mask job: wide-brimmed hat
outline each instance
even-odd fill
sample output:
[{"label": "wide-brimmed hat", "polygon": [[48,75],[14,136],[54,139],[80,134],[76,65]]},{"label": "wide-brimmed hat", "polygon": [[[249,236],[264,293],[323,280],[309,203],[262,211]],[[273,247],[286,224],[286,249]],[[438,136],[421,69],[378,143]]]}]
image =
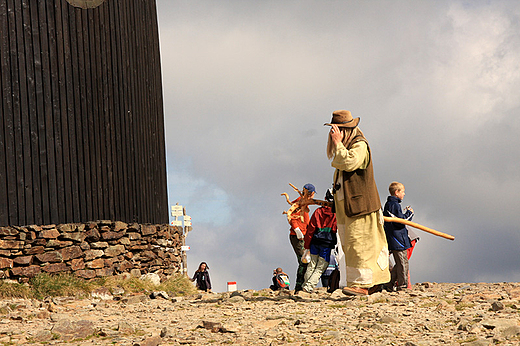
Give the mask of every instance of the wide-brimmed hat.
[{"label": "wide-brimmed hat", "polygon": [[330,126],[333,124],[337,125],[339,127],[355,128],[358,124],[360,120],[359,116],[358,118],[353,118],[350,111],[346,110],[337,110],[332,113],[332,119],[330,123],[325,123],[324,126],[326,125]]}]

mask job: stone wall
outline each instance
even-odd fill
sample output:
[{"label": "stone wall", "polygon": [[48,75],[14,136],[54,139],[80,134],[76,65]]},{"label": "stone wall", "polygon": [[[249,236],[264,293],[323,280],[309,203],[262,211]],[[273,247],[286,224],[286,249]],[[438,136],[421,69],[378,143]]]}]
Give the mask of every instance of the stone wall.
[{"label": "stone wall", "polygon": [[136,276],[148,273],[156,273],[163,277],[170,276],[181,269],[182,228],[167,225],[129,224],[117,221],[95,221],[95,222],[39,226],[32,225],[26,226],[0,227],[0,278],[9,278],[24,282],[41,273],[73,273],[79,277],[87,279],[115,275],[128,272]]}]

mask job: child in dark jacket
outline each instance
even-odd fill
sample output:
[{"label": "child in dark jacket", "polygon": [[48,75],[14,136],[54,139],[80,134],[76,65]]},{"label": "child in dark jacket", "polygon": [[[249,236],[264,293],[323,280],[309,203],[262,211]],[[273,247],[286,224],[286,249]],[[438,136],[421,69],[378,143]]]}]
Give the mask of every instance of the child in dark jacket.
[{"label": "child in dark jacket", "polygon": [[[328,266],[330,260],[331,250],[337,245],[337,226],[336,217],[331,208],[326,205],[315,210],[310,220],[304,240],[304,246],[306,252],[310,252],[310,261],[304,276],[305,280],[301,290],[309,293],[312,292],[318,283],[321,276]],[[331,189],[329,189],[326,194],[325,198],[329,203],[334,201]]]},{"label": "child in dark jacket", "polygon": [[[395,281],[397,281],[397,290],[405,289],[409,287],[408,278],[409,264],[407,251],[411,246],[407,228],[402,223],[389,222],[385,222],[384,227],[390,252],[394,255],[395,265],[391,272],[391,280],[387,285],[386,289],[393,290]],[[406,207],[404,214],[400,205],[405,195],[405,188],[403,184],[398,182],[392,182],[389,187],[390,196],[388,196],[383,212],[383,216],[393,217],[411,220],[414,214],[412,207]]]}]

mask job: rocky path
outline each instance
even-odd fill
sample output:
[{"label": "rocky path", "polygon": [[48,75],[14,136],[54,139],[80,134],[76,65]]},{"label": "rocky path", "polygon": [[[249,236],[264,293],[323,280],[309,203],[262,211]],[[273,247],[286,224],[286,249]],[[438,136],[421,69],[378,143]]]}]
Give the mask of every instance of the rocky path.
[{"label": "rocky path", "polygon": [[57,298],[41,301],[17,299],[3,300],[0,304],[0,345],[56,345],[60,344],[81,345],[219,345],[226,344],[249,345],[493,345],[520,345],[520,283],[470,284],[422,283],[405,292],[383,292],[364,297],[347,297],[339,289],[330,295],[320,288],[316,293],[295,295],[291,292],[255,291],[251,290],[183,297],[170,297],[162,291],[150,295],[114,296],[101,290],[90,299]]}]

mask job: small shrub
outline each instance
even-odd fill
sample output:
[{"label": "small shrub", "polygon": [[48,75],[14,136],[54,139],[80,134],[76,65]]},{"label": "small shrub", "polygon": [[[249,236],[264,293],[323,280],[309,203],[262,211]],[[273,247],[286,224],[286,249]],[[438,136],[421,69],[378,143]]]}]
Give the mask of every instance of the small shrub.
[{"label": "small shrub", "polygon": [[70,274],[64,274],[50,275],[46,273],[43,273],[31,279],[29,283],[31,287],[31,296],[37,299],[42,299],[49,296],[53,297],[58,296],[76,296],[83,297],[88,296],[94,287],[90,282]]},{"label": "small shrub", "polygon": [[30,287],[24,284],[4,282],[5,281],[0,280],[0,298],[26,298],[32,296]]}]

